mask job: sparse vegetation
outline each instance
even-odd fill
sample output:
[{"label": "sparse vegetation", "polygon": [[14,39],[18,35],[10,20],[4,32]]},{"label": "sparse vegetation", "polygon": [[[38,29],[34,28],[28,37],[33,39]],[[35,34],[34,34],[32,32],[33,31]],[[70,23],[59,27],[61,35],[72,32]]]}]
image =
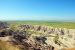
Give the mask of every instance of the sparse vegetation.
[{"label": "sparse vegetation", "polygon": [[9,21],[7,22],[15,25],[25,24],[36,25],[41,25],[50,26],[51,28],[51,26],[55,28],[64,28],[75,29],[75,22],[55,22],[43,21]]},{"label": "sparse vegetation", "polygon": [[[30,49],[35,50],[44,50],[42,49],[49,50],[54,50],[56,48],[58,49],[56,50],[60,49],[74,47],[73,43],[74,44],[75,44],[74,39],[75,37],[69,37],[69,35],[74,36],[70,34],[73,34],[73,32],[71,33],[69,29],[72,28],[70,29],[74,30],[74,26],[73,26],[74,24],[74,23],[70,23],[70,25],[68,25],[67,27],[67,22],[66,24],[64,23],[57,22],[59,23],[55,22],[51,23],[52,22],[26,22],[28,21],[23,22],[19,21],[21,22],[9,22],[8,21],[9,25],[6,25],[9,27],[4,27],[2,28],[3,25],[0,26],[2,29],[0,31],[0,50],[32,50]],[[70,39],[72,42],[69,42]],[[72,26],[71,24],[73,24]],[[58,24],[58,28],[57,26]],[[66,37],[66,41],[65,39]],[[63,26],[64,25],[66,26]],[[68,29],[65,29],[66,28]]]},{"label": "sparse vegetation", "polygon": [[0,41],[0,50],[20,50],[20,48],[18,46],[12,45],[9,43],[4,41]]}]

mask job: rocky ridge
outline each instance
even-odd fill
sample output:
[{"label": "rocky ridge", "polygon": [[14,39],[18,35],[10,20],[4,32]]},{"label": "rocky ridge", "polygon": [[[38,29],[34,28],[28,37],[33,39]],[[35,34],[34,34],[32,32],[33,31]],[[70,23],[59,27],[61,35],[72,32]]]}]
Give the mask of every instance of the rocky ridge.
[{"label": "rocky ridge", "polygon": [[55,28],[46,26],[34,25],[29,25],[25,24],[16,26],[16,30],[12,30],[9,26],[9,25],[6,24],[2,25],[0,23],[0,29],[1,27],[0,32],[0,40],[2,41],[6,41],[10,43],[11,44],[19,46],[22,50],[53,50],[57,49],[58,50],[62,50],[64,48],[75,48],[75,29],[60,28]]}]

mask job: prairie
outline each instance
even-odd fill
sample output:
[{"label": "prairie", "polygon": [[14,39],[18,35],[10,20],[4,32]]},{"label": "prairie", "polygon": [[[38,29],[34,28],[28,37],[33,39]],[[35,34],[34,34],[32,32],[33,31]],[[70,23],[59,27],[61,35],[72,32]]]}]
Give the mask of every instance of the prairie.
[{"label": "prairie", "polygon": [[14,24],[13,25],[25,24],[36,25],[40,25],[51,26],[57,28],[64,28],[75,29],[75,22],[65,22],[53,21],[8,21],[8,23],[12,24],[10,25]]}]

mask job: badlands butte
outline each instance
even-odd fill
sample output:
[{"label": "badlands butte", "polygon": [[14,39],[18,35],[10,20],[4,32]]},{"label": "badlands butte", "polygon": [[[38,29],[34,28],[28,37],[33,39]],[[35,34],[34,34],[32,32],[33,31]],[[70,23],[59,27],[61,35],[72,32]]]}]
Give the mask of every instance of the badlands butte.
[{"label": "badlands butte", "polygon": [[[39,25],[42,23],[38,24],[27,24],[29,23],[21,24],[14,24],[11,22],[7,23],[9,22],[0,22],[0,50],[75,50],[75,29],[73,28],[74,29],[68,28],[62,28],[62,26],[58,27],[60,28],[51,26],[45,25]],[[74,24],[73,26],[75,26]]]}]

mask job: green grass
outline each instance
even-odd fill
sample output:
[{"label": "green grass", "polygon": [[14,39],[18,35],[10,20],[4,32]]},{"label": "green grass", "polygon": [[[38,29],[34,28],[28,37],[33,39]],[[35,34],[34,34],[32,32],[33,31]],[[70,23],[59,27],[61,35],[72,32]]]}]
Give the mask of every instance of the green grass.
[{"label": "green grass", "polygon": [[37,25],[42,25],[51,26],[57,28],[66,28],[75,29],[75,22],[56,22],[52,21],[54,22],[50,21],[52,22],[46,21],[8,21],[8,23],[16,25],[22,24],[26,24]]}]

